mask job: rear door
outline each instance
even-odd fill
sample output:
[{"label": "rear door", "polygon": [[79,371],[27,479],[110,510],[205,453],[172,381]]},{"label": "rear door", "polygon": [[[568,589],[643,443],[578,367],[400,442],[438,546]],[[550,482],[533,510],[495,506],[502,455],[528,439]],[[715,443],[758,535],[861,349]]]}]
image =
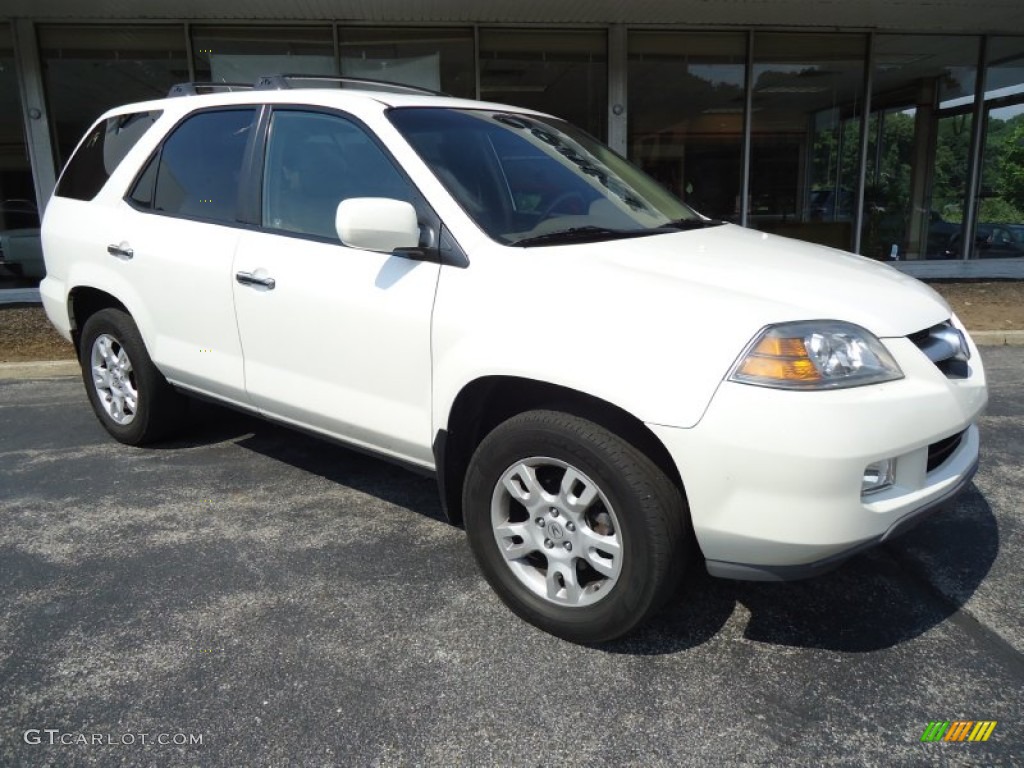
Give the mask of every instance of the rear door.
[{"label": "rear door", "polygon": [[260,228],[241,234],[232,272],[238,327],[245,358],[245,384],[251,400],[263,413],[426,465],[432,464],[430,419],[431,387],[430,328],[432,307],[440,266],[436,263],[345,247],[335,231],[335,211],[340,200],[356,197],[384,197],[422,204],[415,189],[369,130],[345,114],[280,107],[269,117],[259,207]]},{"label": "rear door", "polygon": [[139,305],[148,317],[139,318],[152,359],[171,381],[241,404],[246,404],[242,355],[234,311],[231,267],[240,233],[238,217],[240,182],[256,126],[257,108],[245,106],[213,109],[192,113],[173,129],[147,162],[125,199],[126,210],[107,240],[118,247],[111,255],[139,295]]}]

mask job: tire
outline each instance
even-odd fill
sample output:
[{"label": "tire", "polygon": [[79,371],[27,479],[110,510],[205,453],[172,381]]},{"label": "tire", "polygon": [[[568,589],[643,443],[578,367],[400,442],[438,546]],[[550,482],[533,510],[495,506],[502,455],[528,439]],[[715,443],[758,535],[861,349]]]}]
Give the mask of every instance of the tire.
[{"label": "tire", "polygon": [[169,435],[180,423],[186,408],[186,399],[173,389],[152,362],[136,325],[130,315],[120,310],[109,308],[94,313],[86,322],[82,330],[79,357],[85,387],[93,409],[104,428],[118,441],[131,445],[140,445],[156,441]]},{"label": "tire", "polygon": [[681,491],[647,456],[608,430],[582,418],[555,411],[529,411],[501,423],[480,443],[468,467],[463,496],[464,520],[472,551],[485,577],[508,607],[526,621],[565,640],[586,644],[604,642],[627,634],[657,611],[676,589],[688,555],[687,508]]}]

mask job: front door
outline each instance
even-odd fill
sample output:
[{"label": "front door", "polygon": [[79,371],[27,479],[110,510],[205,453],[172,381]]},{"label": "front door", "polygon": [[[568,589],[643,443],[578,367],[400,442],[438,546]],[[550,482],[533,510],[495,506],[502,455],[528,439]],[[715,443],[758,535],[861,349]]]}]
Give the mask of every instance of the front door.
[{"label": "front door", "polygon": [[424,465],[432,465],[430,322],[440,265],[386,254],[349,248],[340,243],[335,230],[335,211],[340,200],[353,197],[385,197],[413,202],[414,189],[363,127],[341,115],[281,108],[271,115],[262,185],[262,229],[242,233],[233,266],[235,305],[245,364],[245,384],[252,403],[268,416],[308,427]]}]

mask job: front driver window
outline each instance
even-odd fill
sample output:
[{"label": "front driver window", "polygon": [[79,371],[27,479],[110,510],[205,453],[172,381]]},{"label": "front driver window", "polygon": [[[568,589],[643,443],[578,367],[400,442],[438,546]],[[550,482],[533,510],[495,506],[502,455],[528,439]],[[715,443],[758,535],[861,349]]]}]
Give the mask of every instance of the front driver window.
[{"label": "front driver window", "polygon": [[413,202],[411,187],[383,151],[357,124],[336,115],[278,109],[272,116],[264,171],[262,224],[268,229],[338,241],[335,225],[335,212],[340,201],[357,197],[384,197]]}]

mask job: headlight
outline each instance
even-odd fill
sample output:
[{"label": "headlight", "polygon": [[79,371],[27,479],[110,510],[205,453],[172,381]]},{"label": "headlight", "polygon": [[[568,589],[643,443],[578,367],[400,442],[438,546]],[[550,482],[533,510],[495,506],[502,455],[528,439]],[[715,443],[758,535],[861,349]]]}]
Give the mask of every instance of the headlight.
[{"label": "headlight", "polygon": [[900,379],[903,374],[896,362],[878,339],[868,331],[854,324],[837,321],[820,320],[785,323],[766,327],[754,339],[732,369],[729,378],[733,381],[762,386],[787,389],[829,389],[851,387]]}]

